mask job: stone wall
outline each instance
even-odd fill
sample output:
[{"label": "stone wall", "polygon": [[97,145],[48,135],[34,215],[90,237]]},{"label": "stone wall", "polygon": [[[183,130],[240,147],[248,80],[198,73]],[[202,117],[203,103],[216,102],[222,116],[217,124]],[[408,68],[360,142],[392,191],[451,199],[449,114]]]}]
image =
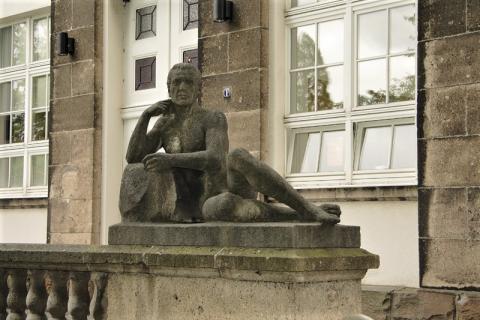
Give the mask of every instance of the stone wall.
[{"label": "stone wall", "polygon": [[[204,107],[223,111],[227,116],[229,127],[230,149],[242,147],[259,155],[262,151],[262,139],[263,133],[266,128],[266,119],[265,115],[268,103],[268,0],[234,0],[233,18],[231,22],[214,23],[212,15],[213,0],[200,1],[199,15],[199,63],[202,75],[201,103]],[[228,99],[223,98],[222,91],[224,87],[232,87],[232,96]]]},{"label": "stone wall", "polygon": [[[51,90],[51,111],[49,117],[50,133],[48,232],[48,243],[81,243],[86,244],[99,243],[101,179],[101,123],[102,87],[102,0],[52,0],[52,10],[51,61],[52,65]],[[75,39],[75,54],[66,56],[58,56],[56,44],[59,32],[66,32]]]},{"label": "stone wall", "polygon": [[421,285],[425,287],[464,288],[480,289],[480,124],[480,55],[478,51],[480,44],[480,1],[476,0],[420,0],[419,4],[418,111],[419,185],[419,205]]},{"label": "stone wall", "polygon": [[464,291],[421,289],[398,287],[374,286],[363,286],[362,291],[362,313],[371,317],[375,320],[421,320],[426,319],[449,320],[473,320],[480,319],[480,293]]}]

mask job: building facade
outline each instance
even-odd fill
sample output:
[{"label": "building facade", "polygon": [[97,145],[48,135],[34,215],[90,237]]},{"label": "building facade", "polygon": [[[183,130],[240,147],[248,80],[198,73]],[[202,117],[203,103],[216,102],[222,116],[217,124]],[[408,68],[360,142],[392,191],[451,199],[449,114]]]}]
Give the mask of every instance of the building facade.
[{"label": "building facade", "polygon": [[[379,319],[423,319],[436,315],[445,319],[474,319],[479,316],[480,260],[478,189],[480,185],[480,158],[477,154],[479,77],[480,3],[476,0],[234,0],[233,20],[215,24],[212,11],[213,0],[130,0],[55,0],[35,8],[21,8],[0,17],[0,41],[11,42],[10,65],[5,65],[3,44],[0,75],[2,109],[4,142],[0,147],[0,170],[9,174],[1,177],[0,241],[98,244],[107,242],[108,227],[121,220],[117,204],[126,146],[138,116],[150,103],[167,97],[166,74],[172,65],[181,61],[197,64],[202,74],[201,106],[226,112],[231,148],[242,147],[269,164],[311,201],[340,203],[343,224],[361,225],[363,248],[380,255],[381,269],[369,271],[365,280],[365,312]],[[41,41],[36,39],[34,27],[50,20],[50,56],[36,59]],[[23,22],[27,26],[25,64],[14,62],[15,54],[15,31]],[[60,57],[55,45],[60,31],[75,39],[75,54]],[[16,141],[15,120],[24,113],[23,140]],[[17,89],[25,78],[23,109],[16,106]],[[39,86],[47,80],[44,92],[51,105],[40,102]],[[19,228],[30,230],[31,239],[15,231]],[[231,98],[223,97],[224,88],[231,89]],[[48,140],[35,138],[48,130]],[[44,113],[45,124],[35,118]],[[21,153],[23,169],[17,169]]]}]

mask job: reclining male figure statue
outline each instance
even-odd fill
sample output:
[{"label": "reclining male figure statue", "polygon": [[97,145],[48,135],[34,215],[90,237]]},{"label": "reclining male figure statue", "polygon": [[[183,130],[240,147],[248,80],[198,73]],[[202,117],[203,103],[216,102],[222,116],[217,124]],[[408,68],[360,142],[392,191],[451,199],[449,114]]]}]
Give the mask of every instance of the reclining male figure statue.
[{"label": "reclining male figure statue", "polygon": [[[136,167],[145,170],[144,176],[149,176],[153,172],[164,172],[168,171],[172,172],[177,197],[173,214],[169,220],[178,222],[231,221],[251,222],[256,221],[283,221],[288,220],[315,221],[334,224],[339,222],[340,208],[336,205],[325,204],[317,206],[307,201],[297,192],[273,169],[256,159],[244,149],[236,149],[228,153],[229,147],[226,118],[223,113],[202,108],[198,105],[197,100],[200,88],[200,74],[196,68],[189,64],[180,63],[173,66],[168,75],[167,85],[171,99],[157,102],[145,110],[140,117],[130,140],[126,157],[128,164],[143,163],[145,167]],[[271,197],[290,207],[274,205],[256,200],[256,191]],[[125,170],[122,182],[122,190],[128,189],[127,185],[135,171]],[[154,116],[160,116],[151,130],[147,132],[148,122]],[[138,182],[137,178],[137,189],[145,193],[145,188],[138,185],[148,181]],[[157,152],[162,146],[167,153]],[[141,194],[137,199],[141,202]]]}]

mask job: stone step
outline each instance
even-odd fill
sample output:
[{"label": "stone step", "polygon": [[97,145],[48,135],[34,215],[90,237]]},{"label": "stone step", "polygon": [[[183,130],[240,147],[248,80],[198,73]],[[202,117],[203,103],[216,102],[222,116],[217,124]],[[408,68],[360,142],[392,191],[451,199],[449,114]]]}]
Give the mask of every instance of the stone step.
[{"label": "stone step", "polygon": [[360,228],[356,226],[336,225],[324,225],[320,223],[297,223],[287,222],[250,223],[213,222],[193,224],[159,223],[142,223],[127,222],[110,226],[109,231],[109,245],[147,245],[170,246],[209,246],[232,247],[278,248],[360,248]]}]

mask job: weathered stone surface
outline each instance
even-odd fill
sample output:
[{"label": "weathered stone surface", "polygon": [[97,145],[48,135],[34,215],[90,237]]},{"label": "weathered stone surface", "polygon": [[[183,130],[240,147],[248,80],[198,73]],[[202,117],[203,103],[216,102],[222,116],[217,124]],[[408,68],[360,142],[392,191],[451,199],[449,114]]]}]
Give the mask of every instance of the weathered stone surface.
[{"label": "weathered stone surface", "polygon": [[467,0],[467,6],[466,10],[467,14],[466,18],[467,22],[467,29],[468,31],[472,31],[479,30],[480,28],[480,0]]},{"label": "weathered stone surface", "polygon": [[63,0],[61,1],[55,1],[51,4],[53,4],[53,13],[54,11],[52,22],[52,33],[64,32],[70,30],[72,27],[72,0]]},{"label": "weathered stone surface", "polygon": [[49,195],[51,199],[74,199],[81,200],[85,199],[90,200],[92,198],[93,169],[89,163],[85,164],[77,165],[72,164],[53,166],[50,167],[50,175],[49,177],[51,182],[50,195]]},{"label": "weathered stone surface", "polygon": [[475,293],[463,293],[457,297],[456,302],[456,320],[475,320],[480,319],[480,295]]},{"label": "weathered stone surface", "polygon": [[390,320],[390,314],[391,296],[393,289],[399,289],[395,287],[381,286],[362,286],[362,314],[366,315],[376,320]]},{"label": "weathered stone surface", "polygon": [[73,28],[76,28],[94,25],[95,11],[95,0],[73,0],[73,11],[75,14],[73,15],[72,24]]},{"label": "weathered stone surface", "polygon": [[419,225],[420,237],[424,237],[458,239],[467,239],[468,235],[467,212],[467,190],[464,188],[441,188],[436,189],[420,189],[419,192],[422,201],[419,205],[419,209],[422,214]]},{"label": "weathered stone surface", "polygon": [[[109,281],[106,291],[109,303],[108,310],[108,317],[114,319],[142,319],[151,320],[158,319],[159,314],[168,319],[236,320],[259,319],[311,320],[315,319],[330,320],[341,320],[347,315],[360,313],[360,289],[358,284],[353,281],[320,282],[300,284],[290,284],[279,282],[233,281],[216,278],[212,279],[156,277],[149,275],[137,275],[117,274],[109,277]],[[125,309],[126,305],[133,306]]]},{"label": "weathered stone surface", "polygon": [[262,41],[269,41],[262,38],[262,29],[258,26],[257,28],[231,33],[229,35],[228,57],[229,71],[235,71],[250,68],[261,67],[261,63],[262,47],[261,48]]},{"label": "weathered stone surface", "polygon": [[53,101],[51,111],[51,117],[52,121],[51,126],[51,132],[68,131],[82,129],[93,128],[94,122],[94,112],[93,108],[94,94],[85,95],[55,100]]},{"label": "weathered stone surface", "polygon": [[109,244],[115,245],[124,244],[147,245],[190,246],[219,246],[273,248],[354,248],[360,246],[360,233],[358,227],[337,225],[333,226],[323,225],[316,223],[233,223],[212,222],[199,224],[162,224],[140,223],[124,223],[115,225],[109,228]]},{"label": "weathered stone surface", "polygon": [[480,34],[476,33],[469,33],[463,35],[425,42],[420,44],[420,54],[421,60],[420,67],[420,74],[425,73],[425,88],[449,86],[472,83],[480,81],[480,56],[477,51],[480,43]]},{"label": "weathered stone surface", "polygon": [[421,276],[421,285],[432,287],[452,287],[459,288],[480,287],[480,269],[477,262],[480,261],[480,241],[447,239],[422,239],[420,242],[420,258],[423,263],[423,268]]},{"label": "weathered stone surface", "polygon": [[[72,95],[79,95],[86,94],[94,92],[94,63],[90,59],[86,61],[78,62],[72,64],[72,79],[75,79],[72,82]],[[91,107],[93,108],[93,104]]]},{"label": "weathered stone surface", "polygon": [[428,319],[449,320],[453,320],[455,307],[454,300],[454,295],[447,293],[429,291],[425,292],[421,290],[409,288],[399,290],[395,290],[392,295],[391,320],[398,320],[408,319],[415,320]]},{"label": "weathered stone surface", "polygon": [[51,144],[49,152],[49,159],[51,165],[55,165],[68,164],[71,158],[71,140],[72,134],[67,132],[54,132],[50,134],[50,142]]},{"label": "weathered stone surface", "polygon": [[480,240],[480,188],[476,187],[477,188],[467,188],[467,220],[466,224],[467,224],[469,230],[469,234],[468,239],[473,240]]},{"label": "weathered stone surface", "polygon": [[58,67],[53,68],[53,99],[61,98],[70,97],[72,93],[72,68],[70,64],[65,64],[67,65],[62,65]]},{"label": "weathered stone surface", "polygon": [[480,152],[480,137],[476,136],[469,136],[465,137],[428,140],[419,140],[419,161],[420,165],[419,178],[421,185],[426,186],[438,187],[480,185],[480,159],[478,155]]},{"label": "weathered stone surface", "polygon": [[244,148],[250,151],[255,151],[260,150],[260,142],[259,138],[260,134],[260,110],[251,110],[253,111],[233,112],[225,114],[227,118],[228,126],[229,144],[230,150],[237,148]]},{"label": "weathered stone surface", "polygon": [[90,213],[92,209],[92,200],[81,200],[59,199],[50,199],[49,203],[50,215],[50,224],[49,231],[55,233],[88,233],[92,231],[92,216]]},{"label": "weathered stone surface", "polygon": [[63,244],[86,245],[92,243],[91,239],[93,234],[89,233],[55,233],[49,232],[49,243],[53,245],[56,244]]},{"label": "weathered stone surface", "polygon": [[423,40],[428,39],[457,34],[465,32],[466,18],[465,5],[464,1],[438,0],[421,0],[418,5],[419,25],[419,40]]},{"label": "weathered stone surface", "polygon": [[[260,81],[260,75],[257,69],[218,75],[214,77],[204,77],[202,80],[202,103],[204,103],[206,108],[222,111],[226,113],[231,112],[243,111],[259,109],[260,107],[260,96],[261,92]],[[232,89],[232,97],[228,99],[224,99],[222,95],[220,94],[225,86],[230,86]]]},{"label": "weathered stone surface", "polygon": [[455,86],[446,88],[428,89],[419,93],[421,95],[425,95],[425,97],[419,97],[419,100],[425,103],[419,103],[419,108],[423,108],[423,132],[422,136],[425,138],[452,136],[459,135],[464,135],[466,132],[465,116],[466,110],[466,91],[465,86]]},{"label": "weathered stone surface", "polygon": [[202,61],[201,66],[202,75],[206,76],[219,73],[226,73],[228,70],[228,35],[224,34],[223,35],[213,36],[199,39],[199,49],[201,53]]},{"label": "weathered stone surface", "polygon": [[69,133],[71,136],[71,163],[81,165],[89,164],[93,162],[94,152],[94,133],[95,129],[91,128],[92,129],[87,129],[71,131]]},{"label": "weathered stone surface", "polygon": [[480,99],[480,84],[477,83],[472,85],[466,86],[466,101],[467,107],[466,111],[467,113],[466,120],[467,132],[469,135],[476,134],[480,134],[480,106],[478,102]]},{"label": "weathered stone surface", "polygon": [[213,22],[213,16],[212,12],[213,6],[213,0],[208,0],[200,2],[199,9],[199,17],[201,22],[199,28],[199,37],[204,37],[229,32],[261,26],[266,27],[268,26],[268,1],[262,0],[253,0],[249,1],[233,0],[234,6],[232,22],[226,23],[217,23]]},{"label": "weathered stone surface", "polygon": [[[83,28],[75,29],[68,32],[69,36],[75,38],[75,51],[74,55],[70,55],[62,56],[55,54],[52,57],[53,62],[52,63],[53,66],[63,64],[79,61],[90,59],[94,59],[95,51],[95,28],[92,26]],[[58,34],[53,34],[52,37],[55,44],[57,43]]]}]

